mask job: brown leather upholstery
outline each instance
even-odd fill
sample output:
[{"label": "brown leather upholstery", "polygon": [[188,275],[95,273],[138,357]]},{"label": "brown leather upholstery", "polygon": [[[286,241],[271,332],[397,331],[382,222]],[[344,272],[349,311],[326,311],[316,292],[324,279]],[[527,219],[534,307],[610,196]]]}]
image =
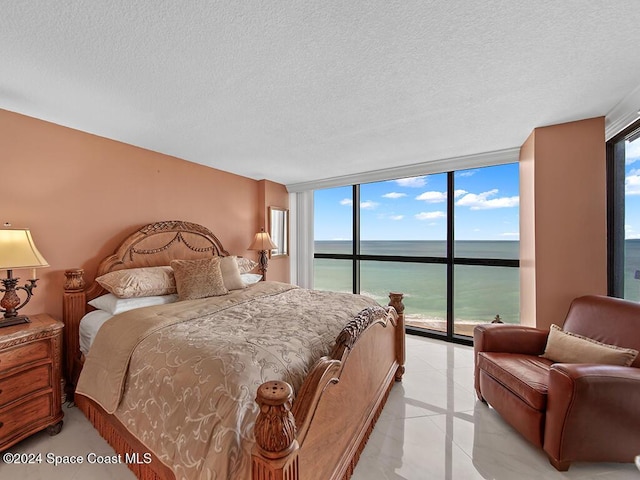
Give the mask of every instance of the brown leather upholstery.
[{"label": "brown leather upholstery", "polygon": [[[479,398],[488,403],[510,424],[532,443],[543,448],[553,465],[559,470],[567,470],[572,461],[595,461],[632,462],[635,455],[640,454],[640,359],[636,358],[631,367],[585,364],[555,364],[539,357],[546,345],[547,331],[527,327],[499,324],[477,326],[474,332],[475,368],[475,387]],[[573,301],[563,327],[565,330],[589,337],[604,343],[640,350],[640,304],[605,296],[584,296]]]},{"label": "brown leather upholstery", "polygon": [[545,410],[547,401],[547,386],[551,361],[540,357],[530,355],[493,352],[480,352],[478,358],[478,367],[503,385],[525,403],[536,410]]}]

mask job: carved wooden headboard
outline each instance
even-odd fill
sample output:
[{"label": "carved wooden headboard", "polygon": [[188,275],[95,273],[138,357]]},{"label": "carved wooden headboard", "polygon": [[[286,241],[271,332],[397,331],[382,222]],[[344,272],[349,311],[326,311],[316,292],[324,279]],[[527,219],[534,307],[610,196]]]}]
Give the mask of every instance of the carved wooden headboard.
[{"label": "carved wooden headboard", "polygon": [[[182,221],[163,221],[146,225],[125,238],[115,252],[101,261],[97,268],[96,277],[112,271],[139,267],[160,266],[168,266],[173,259],[192,259],[213,256],[229,256],[218,238],[207,228],[198,224]],[[86,293],[88,301],[104,292],[101,286],[94,282]]]},{"label": "carved wooden headboard", "polygon": [[[127,236],[113,254],[108,256],[99,263],[95,278],[112,271],[139,267],[160,266],[169,266],[172,259],[191,259],[229,255],[217,237],[207,228],[198,224],[182,221],[163,221],[146,225]],[[101,285],[94,281],[86,288],[82,269],[72,269],[65,272],[66,278],[63,302],[63,320],[65,324],[66,359],[67,377],[73,384],[79,373],[79,364],[81,355],[79,349],[79,322],[87,311],[87,302],[106,292]]]}]

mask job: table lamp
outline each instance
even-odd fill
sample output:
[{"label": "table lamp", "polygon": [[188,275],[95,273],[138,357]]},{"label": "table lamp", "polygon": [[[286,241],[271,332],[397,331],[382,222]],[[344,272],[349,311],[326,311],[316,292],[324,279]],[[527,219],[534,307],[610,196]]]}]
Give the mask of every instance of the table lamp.
[{"label": "table lamp", "polygon": [[[0,301],[0,312],[4,312],[4,318],[0,319],[0,327],[30,322],[29,318],[24,315],[18,315],[17,311],[28,303],[36,286],[36,269],[50,266],[35,246],[29,229],[0,229],[0,270],[7,270],[7,278],[1,279],[4,288],[0,289],[0,292],[4,292],[4,296]],[[13,278],[13,269],[31,269],[32,277],[25,286],[17,286],[19,278]],[[25,290],[27,297],[22,302],[16,290]]]},{"label": "table lamp", "polygon": [[273,243],[270,237],[269,233],[265,232],[263,227],[260,232],[256,233],[256,234],[252,243],[248,249],[251,250],[259,251],[259,270],[263,276],[263,279],[266,280],[266,274],[268,262],[267,251],[278,247]]}]

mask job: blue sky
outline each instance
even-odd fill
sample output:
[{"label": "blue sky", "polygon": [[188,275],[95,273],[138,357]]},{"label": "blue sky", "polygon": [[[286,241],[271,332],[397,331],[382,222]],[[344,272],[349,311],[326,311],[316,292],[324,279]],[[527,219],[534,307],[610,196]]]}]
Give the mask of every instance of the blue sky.
[{"label": "blue sky", "polygon": [[[395,180],[361,185],[361,240],[446,240],[446,173]],[[517,163],[455,172],[455,196],[456,240],[517,240],[519,236],[519,180]],[[315,191],[315,240],[340,240],[351,239],[351,209],[352,201],[351,186]],[[640,170],[638,190],[640,194]]]},{"label": "blue sky", "polygon": [[640,138],[630,142],[626,142],[626,148],[625,157],[626,161],[625,170],[625,238],[630,239],[636,239],[640,238]]}]

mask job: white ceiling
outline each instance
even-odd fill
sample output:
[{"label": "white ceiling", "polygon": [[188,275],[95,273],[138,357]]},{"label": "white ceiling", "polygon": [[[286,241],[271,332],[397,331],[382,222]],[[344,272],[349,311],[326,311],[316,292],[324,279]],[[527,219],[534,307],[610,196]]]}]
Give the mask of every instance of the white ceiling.
[{"label": "white ceiling", "polygon": [[289,185],[519,147],[535,127],[609,114],[640,87],[640,0],[373,0],[369,1],[99,0],[0,0],[0,108],[6,109],[257,179],[265,178]]}]

